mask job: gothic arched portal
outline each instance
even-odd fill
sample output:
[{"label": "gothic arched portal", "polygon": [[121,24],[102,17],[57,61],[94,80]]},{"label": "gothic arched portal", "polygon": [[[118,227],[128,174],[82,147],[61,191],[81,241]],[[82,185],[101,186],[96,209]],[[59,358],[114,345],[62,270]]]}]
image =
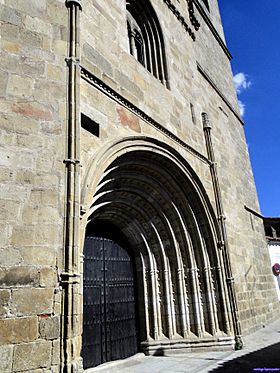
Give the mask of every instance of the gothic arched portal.
[{"label": "gothic arched portal", "polygon": [[116,227],[129,244],[135,264],[138,307],[140,349],[148,354],[170,349],[206,346],[233,345],[232,324],[221,253],[218,248],[218,235],[214,212],[203,188],[194,172],[178,158],[155,151],[136,148],[118,155],[107,167],[99,180],[88,215],[88,223],[101,222],[104,230]]}]

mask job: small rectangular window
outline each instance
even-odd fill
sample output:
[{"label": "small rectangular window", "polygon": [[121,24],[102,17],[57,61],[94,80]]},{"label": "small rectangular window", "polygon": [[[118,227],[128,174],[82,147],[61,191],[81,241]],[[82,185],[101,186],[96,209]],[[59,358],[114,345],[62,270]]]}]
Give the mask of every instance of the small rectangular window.
[{"label": "small rectangular window", "polygon": [[92,134],[97,137],[99,137],[100,131],[99,126],[100,125],[85,115],[83,114],[81,114],[81,124],[82,128],[83,128]]}]

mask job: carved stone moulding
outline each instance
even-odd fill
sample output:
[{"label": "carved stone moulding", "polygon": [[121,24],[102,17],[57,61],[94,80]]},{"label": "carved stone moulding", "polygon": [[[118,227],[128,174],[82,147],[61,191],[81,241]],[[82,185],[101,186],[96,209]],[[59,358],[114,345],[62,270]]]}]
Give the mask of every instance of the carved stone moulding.
[{"label": "carved stone moulding", "polygon": [[195,337],[187,339],[180,339],[157,341],[149,341],[141,342],[140,349],[147,355],[159,355],[185,353],[204,350],[229,350],[233,350],[234,346],[234,337],[227,336],[223,336],[218,338],[214,338],[209,336],[210,337],[201,338],[199,339]]}]

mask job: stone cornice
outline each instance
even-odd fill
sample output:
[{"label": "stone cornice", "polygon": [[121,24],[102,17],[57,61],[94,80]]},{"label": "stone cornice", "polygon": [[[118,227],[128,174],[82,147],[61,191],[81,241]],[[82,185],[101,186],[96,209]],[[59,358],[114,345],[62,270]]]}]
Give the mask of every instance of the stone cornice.
[{"label": "stone cornice", "polygon": [[186,32],[190,35],[194,42],[195,40],[195,35],[193,31],[189,25],[187,24],[185,19],[182,15],[178,9],[173,3],[171,0],[163,0],[163,1],[181,24]]},{"label": "stone cornice", "polygon": [[278,246],[279,244],[280,246],[280,238],[274,238],[266,236],[266,238],[269,244],[274,244]]},{"label": "stone cornice", "polygon": [[212,87],[221,98],[223,101],[234,115],[243,126],[244,124],[244,123],[238,112],[236,111],[228,100],[217,86],[213,80],[209,75],[202,67],[197,61],[197,69],[205,79]]},{"label": "stone cornice", "polygon": [[[206,12],[199,2],[199,0],[187,0],[189,5],[189,9],[194,6],[192,5],[193,3],[196,7],[198,11],[207,25],[215,38],[225,53],[229,60],[231,60],[232,56],[227,47],[215,28]],[[193,13],[194,13],[192,10],[192,18],[196,19]],[[190,20],[191,18],[191,12],[190,14]]]},{"label": "stone cornice", "polygon": [[198,31],[200,27],[200,24],[198,20],[195,15],[194,11],[193,0],[187,0],[188,6],[189,16],[191,23],[194,27],[196,31]]},{"label": "stone cornice", "polygon": [[[232,56],[224,42],[218,33],[216,29],[212,23],[208,15],[198,0],[186,0],[188,5],[189,17],[191,24],[197,32],[201,26],[199,21],[195,15],[194,4],[196,8],[209,28],[215,38],[230,61],[232,58]],[[187,24],[184,18],[180,12],[177,8],[173,3],[172,0],[162,0],[168,7],[176,17],[182,25],[187,33],[191,36],[194,41],[196,40],[195,34],[192,30]]]},{"label": "stone cornice", "polygon": [[161,124],[156,121],[143,111],[136,106],[105,83],[101,79],[97,77],[92,73],[85,69],[86,68],[81,67],[81,78],[89,83],[101,92],[120,105],[124,107],[131,112],[137,116],[142,120],[154,127],[162,133],[177,143],[185,149],[190,153],[195,156],[203,162],[209,164],[208,158],[203,155],[180,139],[180,138],[167,129]]},{"label": "stone cornice", "polygon": [[265,217],[258,212],[245,205],[244,206],[245,210],[249,212],[255,216],[261,219],[265,219],[263,218]]}]

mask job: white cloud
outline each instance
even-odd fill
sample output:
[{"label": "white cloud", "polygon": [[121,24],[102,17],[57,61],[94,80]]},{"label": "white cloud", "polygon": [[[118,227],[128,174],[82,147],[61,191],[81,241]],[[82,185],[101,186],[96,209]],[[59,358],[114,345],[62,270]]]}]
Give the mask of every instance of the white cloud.
[{"label": "white cloud", "polygon": [[250,80],[248,80],[248,76],[242,72],[235,74],[233,78],[233,79],[237,94],[243,93],[242,92],[242,91],[247,90],[252,84]]},{"label": "white cloud", "polygon": [[[238,95],[239,95],[244,91],[250,88],[252,84],[248,77],[245,73],[241,72],[236,74],[235,74],[233,78],[234,83],[237,94]],[[245,113],[245,104],[240,100],[238,100],[238,103],[240,111],[241,116],[243,117]]]},{"label": "white cloud", "polygon": [[240,111],[241,116],[243,117],[245,113],[245,105],[242,101],[238,100],[238,103]]}]

